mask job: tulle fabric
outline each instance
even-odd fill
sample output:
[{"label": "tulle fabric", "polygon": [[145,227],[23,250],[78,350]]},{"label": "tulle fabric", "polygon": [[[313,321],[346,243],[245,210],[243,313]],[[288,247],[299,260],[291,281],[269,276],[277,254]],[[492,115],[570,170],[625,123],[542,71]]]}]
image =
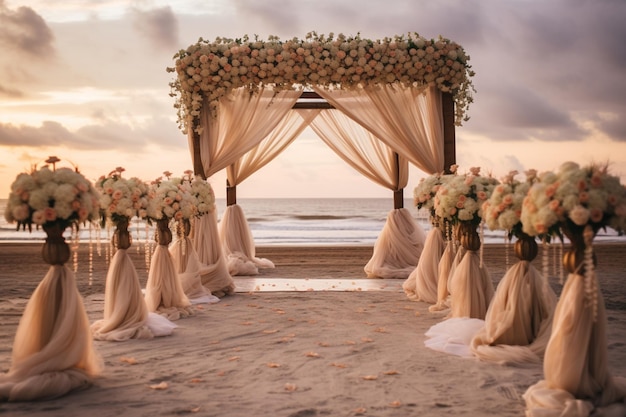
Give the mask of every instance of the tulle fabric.
[{"label": "tulle fabric", "polygon": [[480,319],[464,317],[457,318],[449,318],[438,323],[432,326],[425,334],[427,338],[423,344],[428,348],[445,353],[467,358],[474,357],[470,347],[470,343],[474,336],[484,325],[484,321]]},{"label": "tulle fabric", "polygon": [[154,336],[146,324],[148,311],[141,288],[136,270],[128,254],[126,249],[118,249],[113,256],[107,273],[105,289],[104,310],[104,318],[95,322],[90,326],[95,340],[123,341],[135,338],[140,339],[148,339]]},{"label": "tulle fabric", "polygon": [[204,287],[201,280],[201,276],[204,271],[190,238],[184,236],[179,238],[170,246],[169,250],[184,293],[192,304],[210,303],[216,303],[220,301],[219,297],[214,296],[208,288]]},{"label": "tulle fabric", "polygon": [[255,275],[259,273],[258,269],[270,269],[276,267],[271,260],[256,257],[255,244],[249,226],[242,209],[238,204],[233,204],[226,207],[220,223],[220,238],[227,260],[228,268],[231,275]]},{"label": "tulle fabric", "polygon": [[392,209],[388,214],[386,222],[374,245],[373,255],[364,268],[368,278],[400,278],[407,279],[417,265],[424,246],[426,235],[423,229],[416,223],[411,214],[406,208]]},{"label": "tulle fabric", "polygon": [[550,417],[563,416],[586,417],[590,415],[607,415],[622,416],[626,415],[626,380],[622,378],[613,378],[608,369],[607,359],[608,353],[606,333],[607,319],[603,298],[599,288],[595,292],[597,296],[597,313],[594,318],[593,307],[588,305],[583,276],[576,274],[569,274],[554,313],[551,336],[545,351],[544,364],[544,379],[528,388],[524,396],[526,403],[526,414],[530,417]]},{"label": "tulle fabric", "polygon": [[475,251],[467,251],[458,265],[452,272],[452,277],[450,283],[450,317],[464,317],[484,319],[490,302],[494,294],[494,288],[488,270],[481,263],[479,254]]},{"label": "tulle fabric", "polygon": [[445,245],[445,248],[438,265],[437,274],[437,300],[436,304],[429,306],[429,311],[432,312],[442,311],[449,308],[448,300],[449,296],[448,285],[448,280],[452,266],[454,262],[456,253],[456,246],[452,240],[448,240]]},{"label": "tulle fabric", "polygon": [[415,301],[423,301],[432,304],[437,303],[438,295],[438,270],[440,261],[445,248],[445,243],[441,229],[438,227],[433,227],[426,236],[424,247],[416,268],[411,273],[407,279],[403,284],[403,289],[408,298]]},{"label": "tulle fabric", "polygon": [[233,279],[229,272],[226,258],[223,253],[219,236],[216,210],[193,220],[192,232],[192,241],[200,262],[202,264],[203,272],[201,276],[202,285],[209,289],[213,295],[220,297],[227,295],[233,294],[235,290],[235,284]]},{"label": "tulle fabric", "polygon": [[471,349],[475,356],[485,361],[490,361],[502,364],[519,365],[527,363],[540,363],[550,336],[551,324],[557,298],[555,294],[539,271],[529,261],[520,261],[510,267],[498,285],[485,317],[485,324],[474,337],[471,342]]},{"label": "tulle fabric", "polygon": [[165,317],[170,320],[177,320],[183,317],[187,317],[193,314],[190,301],[185,294],[178,276],[170,253],[166,245],[157,245],[152,257],[148,279],[145,291],[145,299],[148,311],[157,313]]},{"label": "tulle fabric", "polygon": [[103,364],[93,345],[89,323],[81,297],[76,286],[74,274],[68,267],[61,265],[53,265],[33,293],[27,304],[17,329],[12,352],[12,363],[8,373],[0,377],[0,399],[11,401],[26,401],[59,397],[73,390],[88,387],[96,376],[100,374]]}]

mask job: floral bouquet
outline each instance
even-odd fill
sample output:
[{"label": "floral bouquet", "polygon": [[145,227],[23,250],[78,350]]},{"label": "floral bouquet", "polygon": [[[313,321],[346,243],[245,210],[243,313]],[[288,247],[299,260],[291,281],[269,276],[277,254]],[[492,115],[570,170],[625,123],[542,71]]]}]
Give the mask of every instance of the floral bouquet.
[{"label": "floral bouquet", "polygon": [[434,207],[435,215],[442,219],[455,224],[459,222],[468,222],[477,227],[481,222],[483,216],[482,209],[483,203],[489,198],[498,181],[494,178],[490,176],[480,176],[480,167],[474,167],[465,175],[451,176],[448,181],[441,184],[434,197]]},{"label": "floral bouquet", "polygon": [[177,220],[188,219],[198,215],[198,206],[196,197],[192,192],[190,181],[185,181],[181,178],[170,178],[169,172],[165,172],[166,180],[160,178],[152,182],[149,188],[148,196],[147,217],[148,221],[166,219],[173,219]]},{"label": "floral bouquet", "polygon": [[96,183],[96,188],[100,193],[100,210],[102,226],[108,219],[117,225],[121,221],[128,222],[131,218],[136,217],[143,219],[147,218],[148,196],[148,185],[143,181],[135,177],[128,179],[121,178],[124,168],[118,167],[106,176],[101,176]]},{"label": "floral bouquet", "polygon": [[519,238],[522,233],[521,212],[524,199],[533,182],[537,180],[537,174],[535,170],[530,170],[526,171],[526,181],[523,182],[516,179],[517,171],[511,171],[508,175],[504,177],[500,184],[496,185],[489,199],[483,203],[482,211],[485,223],[490,230],[506,230],[509,239],[514,236]]},{"label": "floral bouquet", "polygon": [[561,228],[569,226],[583,228],[588,225],[595,231],[608,226],[619,232],[626,230],[626,189],[620,182],[619,177],[610,175],[606,167],[591,165],[582,168],[574,162],[567,162],[562,164],[556,173],[550,172],[543,173],[539,177],[539,181],[533,184],[523,202],[521,217],[524,232],[532,236],[543,236],[548,238],[555,235],[561,237]]},{"label": "floral bouquet", "polygon": [[207,213],[212,213],[215,209],[215,197],[214,192],[210,183],[203,179],[198,177],[194,178],[192,175],[192,171],[185,171],[186,178],[189,183],[192,195],[196,198],[197,208],[197,215],[201,216]]},{"label": "floral bouquet", "polygon": [[51,159],[53,170],[45,166],[38,170],[34,169],[29,173],[22,173],[18,175],[12,185],[5,213],[6,220],[10,223],[17,222],[17,228],[32,230],[32,224],[36,224],[36,228],[57,225],[63,230],[71,225],[78,227],[79,223],[91,222],[99,217],[99,194],[90,181],[77,171],[69,168],[54,169],[54,162],[58,162],[57,158]]}]

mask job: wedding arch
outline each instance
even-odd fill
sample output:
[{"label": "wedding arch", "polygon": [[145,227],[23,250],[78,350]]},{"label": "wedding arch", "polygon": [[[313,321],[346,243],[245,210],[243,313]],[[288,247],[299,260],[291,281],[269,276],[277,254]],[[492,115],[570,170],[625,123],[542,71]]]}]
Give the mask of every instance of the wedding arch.
[{"label": "wedding arch", "polygon": [[[178,127],[187,135],[195,175],[207,179],[222,169],[227,169],[227,207],[218,228],[217,216],[202,218],[196,224],[196,240],[203,263],[223,265],[225,254],[231,274],[254,274],[257,267],[274,267],[270,260],[256,258],[253,240],[244,215],[236,200],[236,186],[274,158],[309,126],[338,155],[360,173],[394,192],[394,206],[374,247],[374,254],[364,269],[369,277],[406,278],[415,267],[423,244],[423,233],[403,206],[403,191],[407,184],[409,162],[429,174],[445,171],[455,162],[455,127],[467,119],[467,110],[473,98],[472,72],[468,56],[460,45],[445,38],[427,39],[415,33],[378,40],[333,35],[325,36],[311,31],[303,41],[296,38],[283,41],[272,35],[266,41],[246,36],[238,39],[217,38],[213,43],[202,39],[175,54],[175,66],[166,70],[177,73],[170,85],[178,115]],[[221,245],[213,244],[219,238]]]}]

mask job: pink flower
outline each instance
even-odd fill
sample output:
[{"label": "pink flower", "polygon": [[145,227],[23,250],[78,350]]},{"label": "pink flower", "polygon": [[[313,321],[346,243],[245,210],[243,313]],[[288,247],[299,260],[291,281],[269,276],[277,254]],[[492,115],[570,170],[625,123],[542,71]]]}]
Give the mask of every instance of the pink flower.
[{"label": "pink flower", "polygon": [[556,212],[560,205],[560,202],[557,200],[551,200],[548,205],[551,210]]},{"label": "pink flower", "polygon": [[121,190],[117,190],[112,194],[112,198],[115,200],[118,200],[123,197],[123,192]]},{"label": "pink flower", "polygon": [[584,191],[581,191],[579,194],[579,200],[581,203],[588,202],[589,200],[589,196],[588,192]]},{"label": "pink flower", "polygon": [[592,222],[597,223],[601,222],[604,214],[602,210],[595,208],[590,210],[590,218]]},{"label": "pink flower", "polygon": [[57,218],[56,210],[54,208],[48,207],[43,210],[44,212],[44,217],[47,222],[55,221]]}]

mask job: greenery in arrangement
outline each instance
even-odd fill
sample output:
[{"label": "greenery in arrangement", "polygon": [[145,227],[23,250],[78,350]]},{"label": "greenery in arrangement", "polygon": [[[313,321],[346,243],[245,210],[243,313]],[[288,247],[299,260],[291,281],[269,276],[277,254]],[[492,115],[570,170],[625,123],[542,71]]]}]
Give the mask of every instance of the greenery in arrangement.
[{"label": "greenery in arrangement", "polygon": [[244,87],[254,91],[262,86],[270,86],[276,91],[284,89],[300,89],[321,86],[350,90],[375,85],[399,83],[405,86],[422,86],[435,85],[443,92],[451,92],[455,101],[455,121],[457,125],[468,119],[467,110],[473,99],[474,88],[471,79],[474,74],[469,63],[469,57],[461,46],[447,38],[427,39],[415,33],[376,40],[362,38],[358,35],[350,37],[341,34],[335,37],[332,33],[326,36],[311,31],[303,41],[297,38],[283,40],[271,35],[268,40],[250,39],[247,35],[239,39],[217,38],[212,42],[202,39],[174,55],[175,66],[166,68],[168,72],[176,72],[176,79],[170,83],[171,91],[170,95],[176,98],[179,126],[185,133],[191,127],[195,126],[202,107],[206,102],[214,110],[219,99],[227,95],[231,90]]}]

